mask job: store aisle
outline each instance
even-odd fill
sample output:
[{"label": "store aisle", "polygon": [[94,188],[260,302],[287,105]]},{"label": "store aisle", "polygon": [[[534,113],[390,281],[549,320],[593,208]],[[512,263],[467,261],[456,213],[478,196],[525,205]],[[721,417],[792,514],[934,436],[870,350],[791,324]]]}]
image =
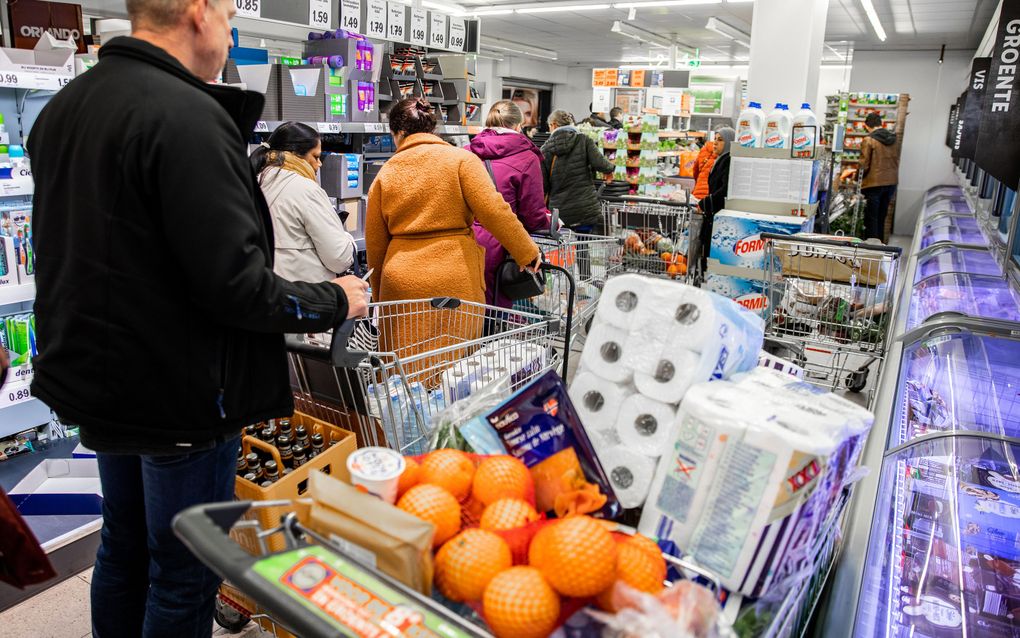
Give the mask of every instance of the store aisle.
[{"label": "store aisle", "polygon": [[[0,614],[0,638],[91,638],[89,591],[92,569],[90,568]],[[214,625],[211,635],[217,638],[268,638],[271,634],[264,632],[255,623],[251,623],[242,632],[234,634]]]}]

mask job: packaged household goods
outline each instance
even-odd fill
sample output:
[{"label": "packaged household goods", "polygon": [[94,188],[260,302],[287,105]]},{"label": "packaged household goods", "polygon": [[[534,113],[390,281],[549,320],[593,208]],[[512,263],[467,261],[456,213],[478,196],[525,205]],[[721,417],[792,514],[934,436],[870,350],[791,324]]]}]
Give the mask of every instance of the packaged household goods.
[{"label": "packaged household goods", "polygon": [[750,102],[747,108],[739,114],[737,122],[736,140],[737,144],[744,147],[757,148],[762,146],[762,141],[764,136],[765,122],[765,114],[759,102]]},{"label": "packaged household goods", "polygon": [[774,110],[766,117],[763,144],[764,148],[789,148],[792,130],[793,118],[789,111],[788,104],[777,103]]},{"label": "packaged household goods", "polygon": [[724,209],[716,214],[713,222],[709,257],[710,263],[758,271],[759,277],[765,265],[765,241],[761,237],[762,233],[785,235],[810,232],[813,228],[813,218],[806,218],[777,215],[767,215]]},{"label": "packaged household goods", "polygon": [[811,108],[809,103],[803,103],[800,110],[794,116],[791,142],[792,148],[796,151],[805,151],[809,150],[816,145],[819,135],[819,126],[817,117]]}]

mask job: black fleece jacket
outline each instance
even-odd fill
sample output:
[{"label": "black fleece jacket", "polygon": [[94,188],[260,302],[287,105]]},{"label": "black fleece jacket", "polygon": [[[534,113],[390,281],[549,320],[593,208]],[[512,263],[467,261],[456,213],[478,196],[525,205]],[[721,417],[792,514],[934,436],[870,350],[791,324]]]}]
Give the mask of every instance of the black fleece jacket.
[{"label": "black fleece jacket", "polygon": [[329,283],[290,283],[273,274],[272,220],[246,155],[246,142],[263,107],[262,95],[203,83],[163,50],[137,39],[124,37],[103,45],[98,65],[63,88],[42,111],[30,134],[29,148],[36,183],[33,226],[37,259],[37,343],[33,392],[68,422],[80,425],[83,442],[97,451],[157,454],[201,449],[238,433],[243,426],[264,419],[289,415],[293,406],[283,334],[329,330],[347,316],[347,301],[341,288]]}]

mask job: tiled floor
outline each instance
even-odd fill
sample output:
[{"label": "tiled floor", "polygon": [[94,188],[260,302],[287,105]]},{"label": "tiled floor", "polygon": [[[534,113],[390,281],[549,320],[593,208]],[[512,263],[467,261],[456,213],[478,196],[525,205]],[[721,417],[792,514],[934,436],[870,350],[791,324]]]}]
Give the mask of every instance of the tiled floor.
[{"label": "tiled floor", "polygon": [[[89,569],[0,614],[0,638],[91,638],[89,591],[92,570]],[[217,638],[264,638],[270,635],[260,630],[256,624],[250,623],[241,633],[233,634],[215,625],[209,633]]]}]

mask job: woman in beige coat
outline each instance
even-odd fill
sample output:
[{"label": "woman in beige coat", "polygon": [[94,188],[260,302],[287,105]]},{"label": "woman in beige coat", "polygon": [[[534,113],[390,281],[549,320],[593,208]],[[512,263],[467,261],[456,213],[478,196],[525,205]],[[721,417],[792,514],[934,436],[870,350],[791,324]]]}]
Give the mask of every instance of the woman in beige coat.
[{"label": "woman in beige coat", "polygon": [[352,267],[356,254],[355,241],[345,229],[334,206],[316,180],[316,173],[321,166],[321,142],[319,134],[309,126],[295,122],[287,122],[280,126],[261,147],[252,154],[252,160],[272,215],[275,244],[275,273],[291,281],[317,282],[331,280]]}]

